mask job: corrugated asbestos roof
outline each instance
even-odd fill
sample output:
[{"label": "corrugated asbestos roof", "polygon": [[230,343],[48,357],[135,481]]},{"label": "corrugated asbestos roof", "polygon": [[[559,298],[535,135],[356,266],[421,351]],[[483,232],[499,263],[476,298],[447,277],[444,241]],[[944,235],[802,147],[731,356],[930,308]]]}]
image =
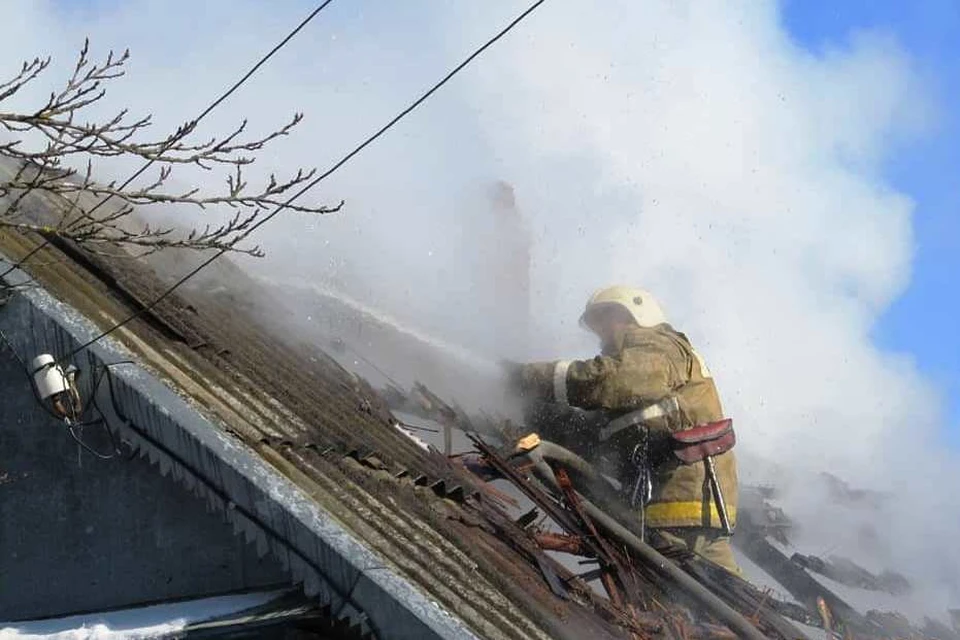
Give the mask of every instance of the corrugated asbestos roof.
[{"label": "corrugated asbestos roof", "polygon": [[[134,355],[140,365],[111,367],[110,388],[98,391],[115,404],[114,424],[141,455],[146,456],[216,508],[263,551],[272,551],[335,618],[345,616],[383,638],[469,637],[508,638],[626,638],[625,632],[584,607],[556,598],[522,552],[498,539],[464,496],[473,493],[471,480],[441,457],[427,453],[391,426],[388,412],[365,384],[310,345],[298,350],[269,334],[236,303],[190,293],[168,297],[155,311],[125,327],[78,358],[77,366],[91,368]],[[0,322],[21,353],[61,355],[154,297],[163,285],[145,266],[129,260],[87,256],[64,245],[46,247],[26,267],[43,289],[16,294],[0,311]],[[40,242],[35,238],[6,234],[0,240],[0,252],[15,261]]]}]

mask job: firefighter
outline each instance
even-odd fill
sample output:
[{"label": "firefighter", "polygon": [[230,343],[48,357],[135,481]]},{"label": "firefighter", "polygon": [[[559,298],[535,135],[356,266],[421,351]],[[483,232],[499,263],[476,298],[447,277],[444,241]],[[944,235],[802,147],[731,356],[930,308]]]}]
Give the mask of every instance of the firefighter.
[{"label": "firefighter", "polygon": [[[643,415],[642,424],[633,424],[631,429],[602,428],[592,419],[591,437],[599,450],[606,446],[619,452],[618,476],[625,485],[632,482],[631,465],[640,433],[644,434],[646,468],[651,472],[652,490],[643,517],[653,543],[660,540],[683,547],[735,573],[740,574],[708,480],[706,465],[703,461],[685,464],[670,454],[670,434],[724,419],[717,388],[704,361],[685,336],[670,326],[658,302],[646,291],[619,285],[598,290],[587,302],[580,324],[600,338],[601,354],[589,360],[542,362],[512,366],[509,375],[512,385],[525,400],[546,403],[554,413],[563,407],[574,407],[608,417],[604,424],[615,425],[617,416]],[[738,489],[737,464],[732,450],[713,457],[716,478],[720,487],[729,526],[735,525]],[[589,460],[593,451],[580,451]]]}]

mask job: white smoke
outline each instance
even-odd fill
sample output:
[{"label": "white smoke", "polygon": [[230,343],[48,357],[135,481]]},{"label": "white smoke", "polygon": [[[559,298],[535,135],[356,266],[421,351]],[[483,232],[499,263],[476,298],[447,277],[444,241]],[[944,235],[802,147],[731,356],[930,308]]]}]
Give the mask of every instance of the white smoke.
[{"label": "white smoke", "polygon": [[[264,230],[268,259],[247,265],[272,277],[323,281],[424,330],[493,356],[546,357],[589,354],[594,344],[575,325],[583,300],[594,287],[613,282],[643,285],[660,295],[676,326],[690,335],[715,372],[728,411],[737,421],[744,454],[779,464],[792,508],[806,524],[810,540],[853,556],[863,549],[859,530],[807,481],[824,468],[858,485],[894,493],[891,512],[865,516],[882,530],[873,561],[923,573],[939,591],[938,608],[957,597],[938,582],[960,572],[955,546],[958,506],[947,487],[959,486],[953,454],[940,451],[941,399],[907,355],[882,352],[871,340],[872,327],[910,281],[912,201],[883,180],[883,163],[898,147],[935,125],[935,108],[907,53],[886,33],[858,32],[833,48],[813,53],[796,45],[782,27],[777,2],[610,1],[600,4],[552,0],[417,112],[312,195],[324,201],[348,200],[343,214],[318,221],[286,215]],[[241,112],[264,130],[298,109],[308,114],[299,135],[278,145],[263,160],[280,171],[300,164],[325,166],[389,117],[519,11],[524,3],[436,3],[335,3],[215,117],[213,130],[226,130]],[[8,0],[0,5],[18,23],[0,47],[6,61],[50,51],[63,63],[88,32],[97,48],[132,46],[131,76],[114,95],[136,112],[150,110],[169,127],[191,117],[308,11],[308,5],[269,6],[248,0],[196,3],[189,12],[173,12],[161,1],[141,0],[62,12],[59,4]],[[511,184],[532,236],[531,337],[526,353],[503,353],[497,314],[504,311],[487,286],[498,238],[489,236],[487,187],[501,178]],[[744,465],[744,478],[770,480],[758,466]]]}]

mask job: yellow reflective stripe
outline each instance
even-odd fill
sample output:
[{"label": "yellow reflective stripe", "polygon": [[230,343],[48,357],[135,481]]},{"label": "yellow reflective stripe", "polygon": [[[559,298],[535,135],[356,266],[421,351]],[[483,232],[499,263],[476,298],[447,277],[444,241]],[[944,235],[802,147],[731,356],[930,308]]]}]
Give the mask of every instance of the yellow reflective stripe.
[{"label": "yellow reflective stripe", "polygon": [[[674,523],[682,522],[694,525],[702,525],[704,516],[704,505],[700,502],[690,501],[686,502],[666,502],[649,504],[646,508],[646,520],[649,525],[656,526],[662,523],[668,526]],[[721,522],[715,504],[711,501],[709,506],[710,512],[710,524],[719,526]],[[737,509],[727,504],[727,514],[732,524],[736,521]]]}]

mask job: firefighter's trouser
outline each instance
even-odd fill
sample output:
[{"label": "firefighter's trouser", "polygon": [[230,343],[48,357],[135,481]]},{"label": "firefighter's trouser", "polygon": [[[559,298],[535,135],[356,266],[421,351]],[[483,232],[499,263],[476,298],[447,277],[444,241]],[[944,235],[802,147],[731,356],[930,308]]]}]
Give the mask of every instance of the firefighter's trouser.
[{"label": "firefighter's trouser", "polygon": [[662,537],[664,541],[672,545],[682,547],[718,565],[739,576],[742,572],[733,554],[729,536],[724,535],[720,529],[689,527],[685,528],[656,529],[651,531]]}]

